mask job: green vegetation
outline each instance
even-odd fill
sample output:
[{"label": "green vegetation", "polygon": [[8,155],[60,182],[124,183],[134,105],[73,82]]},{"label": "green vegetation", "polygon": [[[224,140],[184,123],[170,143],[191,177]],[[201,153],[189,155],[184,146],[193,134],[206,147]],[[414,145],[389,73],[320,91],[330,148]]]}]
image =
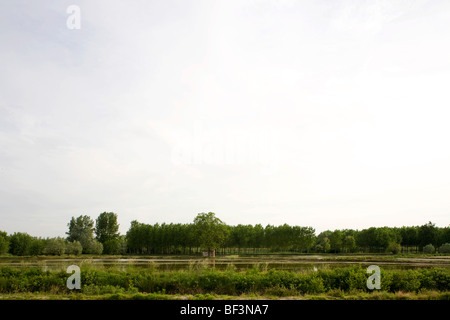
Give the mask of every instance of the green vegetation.
[{"label": "green vegetation", "polygon": [[207,250],[208,256],[215,256],[215,250],[223,245],[228,235],[229,230],[225,224],[211,212],[207,213],[202,213],[198,214],[194,221],[194,235],[197,240],[198,245],[203,248]]},{"label": "green vegetation", "polygon": [[9,250],[9,246],[10,238],[9,238],[7,233],[5,232],[0,231],[0,255],[2,255],[6,254]]},{"label": "green vegetation", "polygon": [[[0,268],[0,299],[216,299],[240,298],[299,299],[450,299],[450,272],[447,261],[438,256],[450,253],[450,227],[439,228],[430,222],[424,225],[397,228],[385,227],[373,227],[361,230],[344,229],[340,230],[328,230],[316,235],[314,229],[310,227],[284,225],[227,225],[212,212],[198,214],[192,223],[182,224],[166,223],[150,225],[133,221],[126,235],[119,235],[117,214],[111,212],[102,212],[95,221],[86,215],[71,218],[68,224],[67,237],[43,238],[34,237],[20,231],[9,235],[0,231],[0,252],[6,265]],[[182,255],[188,267],[161,269],[151,261],[145,266],[135,267],[131,261],[127,268],[94,266],[87,262],[94,257],[144,257],[148,255]],[[68,275],[65,270],[43,268],[46,259],[57,261],[63,254],[67,258],[80,260],[82,289],[70,291],[66,285]],[[399,268],[383,268],[381,272],[381,290],[370,291],[366,284],[368,276],[366,268],[359,264],[374,261],[392,266],[398,264]],[[318,254],[321,262],[327,261],[331,267],[282,270],[296,259],[311,259],[307,254]],[[238,268],[233,264],[216,266],[214,257],[203,260],[204,264],[191,263],[189,259],[205,250],[209,256],[221,255],[232,261],[233,257],[245,257]],[[416,264],[419,257],[434,260],[431,267],[402,267],[402,263]],[[29,260],[35,261],[34,267],[26,266]],[[277,256],[263,256],[274,252]],[[343,263],[350,263],[349,267],[342,267]],[[257,263],[248,254],[255,255]],[[275,266],[267,267],[275,261]]]},{"label": "green vegetation", "polygon": [[68,224],[67,238],[37,238],[21,232],[16,232],[10,235],[0,231],[0,255],[10,254],[16,256],[42,255],[85,254],[101,255],[150,254],[199,254],[205,250],[209,256],[215,255],[271,253],[379,253],[391,254],[410,253],[445,254],[450,253],[450,227],[438,227],[430,222],[421,226],[387,227],[372,227],[360,230],[347,229],[337,230],[327,230],[317,235],[312,227],[292,226],[285,224],[277,226],[271,225],[227,225],[212,212],[198,214],[192,223],[146,224],[133,220],[125,236],[119,234],[118,215],[112,212],[102,212],[95,221],[86,215],[71,218]]},{"label": "green vegetation", "polygon": [[347,267],[305,272],[291,272],[272,269],[267,271],[256,268],[241,272],[230,269],[221,271],[206,267],[189,270],[162,272],[152,269],[123,271],[112,268],[96,268],[85,264],[81,269],[81,278],[82,288],[75,293],[66,288],[67,273],[63,270],[50,272],[37,268],[22,268],[0,267],[0,296],[7,297],[32,295],[39,296],[58,295],[59,297],[80,298],[98,297],[114,299],[166,299],[184,296],[201,299],[209,299],[225,296],[285,297],[312,298],[317,297],[338,299],[363,298],[371,299],[404,298],[420,299],[419,298],[450,299],[450,270],[441,268],[408,270],[382,270],[381,279],[381,290],[368,290],[366,286],[367,275],[366,268],[359,265]]},{"label": "green vegetation", "polygon": [[67,240],[70,242],[77,241],[81,244],[83,253],[94,254],[101,254],[103,250],[103,244],[94,238],[94,223],[92,219],[86,215],[77,217],[76,220],[73,216],[68,225],[69,230],[66,234],[68,235]]},{"label": "green vegetation", "polygon": [[431,244],[429,244],[425,246],[424,245],[423,252],[427,254],[431,254],[435,253],[435,247]]},{"label": "green vegetation", "polygon": [[103,253],[108,254],[118,254],[120,251],[120,244],[119,225],[117,221],[117,215],[112,212],[104,212],[99,215],[96,221],[96,225],[95,230],[96,238],[102,245]]},{"label": "green vegetation", "polygon": [[439,248],[439,252],[442,253],[450,253],[450,243],[446,243],[442,245]]}]

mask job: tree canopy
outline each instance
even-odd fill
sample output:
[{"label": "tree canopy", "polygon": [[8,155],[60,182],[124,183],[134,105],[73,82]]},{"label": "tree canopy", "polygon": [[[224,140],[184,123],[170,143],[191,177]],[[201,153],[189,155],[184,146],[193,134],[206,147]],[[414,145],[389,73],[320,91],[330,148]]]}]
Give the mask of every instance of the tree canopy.
[{"label": "tree canopy", "polygon": [[200,246],[208,250],[208,255],[213,255],[216,249],[224,244],[229,231],[225,223],[220,220],[212,211],[207,213],[199,213],[194,220],[194,231],[197,238]]}]

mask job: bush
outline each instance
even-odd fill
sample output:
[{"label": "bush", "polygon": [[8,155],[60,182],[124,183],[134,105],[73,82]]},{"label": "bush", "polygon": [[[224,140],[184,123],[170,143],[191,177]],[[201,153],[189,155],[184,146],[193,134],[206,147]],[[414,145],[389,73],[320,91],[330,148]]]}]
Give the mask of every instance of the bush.
[{"label": "bush", "polygon": [[81,243],[78,241],[72,241],[71,243],[69,240],[66,244],[66,249],[65,253],[67,254],[74,255],[79,255],[81,254],[83,249]]},{"label": "bush", "polygon": [[423,253],[429,254],[433,254],[435,251],[435,247],[431,244],[429,244],[423,247]]},{"label": "bush", "polygon": [[446,244],[441,245],[438,250],[439,250],[439,253],[450,253],[450,243],[444,243]]},{"label": "bush", "polygon": [[304,294],[312,294],[326,292],[323,279],[319,276],[313,275],[314,276],[310,276],[302,277],[298,286],[298,291],[299,291]]},{"label": "bush", "polygon": [[65,253],[66,249],[66,245],[65,240],[59,237],[55,238],[53,238],[47,239],[45,247],[43,251],[45,254],[52,255],[61,255]]},{"label": "bush", "polygon": [[20,256],[29,255],[30,253],[31,246],[32,240],[33,240],[31,236],[26,233],[16,232],[10,236],[10,253],[14,255]]},{"label": "bush", "polygon": [[46,240],[41,238],[33,237],[29,248],[29,255],[35,255],[33,256],[42,255],[44,252],[45,247],[46,243]]},{"label": "bush", "polygon": [[[278,296],[294,296],[300,294],[317,294],[326,293],[338,297],[357,292],[362,293],[368,291],[366,287],[367,275],[363,267],[355,266],[316,272],[298,273],[272,269],[267,272],[256,271],[246,272],[209,270],[195,271],[153,271],[143,270],[121,271],[113,269],[96,269],[91,266],[82,266],[81,277],[82,288],[81,293],[88,295],[106,295],[141,293],[148,297],[148,293],[163,292],[169,294],[201,294],[204,299],[208,293],[212,295],[223,294],[231,295],[248,294],[264,294]],[[0,292],[4,293],[25,292],[54,292],[69,293],[66,284],[68,274],[64,271],[44,271],[40,268],[28,268],[18,269],[10,267],[0,267]],[[402,270],[387,270],[381,274],[382,291],[374,290],[371,294],[387,292],[420,292],[424,290],[432,290],[442,292],[448,292],[450,285],[450,273],[448,269],[442,268]]]},{"label": "bush", "polygon": [[110,240],[106,240],[103,244],[103,253],[105,254],[109,254],[113,255],[115,254],[119,254],[120,250],[120,240],[118,239],[108,239]]},{"label": "bush", "polygon": [[395,242],[391,242],[388,246],[387,250],[386,250],[388,253],[397,254],[401,252],[401,245]]},{"label": "bush", "polygon": [[[416,270],[406,270],[406,271],[399,273],[396,279],[397,281],[398,289],[394,291],[414,292],[416,292],[420,289],[421,285],[421,278],[419,272]],[[393,284],[394,286],[396,285],[395,280]]]},{"label": "bush", "polygon": [[103,245],[98,241],[94,239],[95,240],[89,240],[91,241],[87,242],[86,247],[83,248],[83,253],[100,255],[103,251]]}]

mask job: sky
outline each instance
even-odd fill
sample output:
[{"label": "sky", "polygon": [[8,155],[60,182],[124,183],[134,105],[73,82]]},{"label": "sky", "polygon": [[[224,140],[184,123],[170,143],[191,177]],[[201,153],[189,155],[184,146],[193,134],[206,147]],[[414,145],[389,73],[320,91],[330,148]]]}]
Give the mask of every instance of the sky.
[{"label": "sky", "polygon": [[[65,236],[70,218],[86,214],[95,220],[101,212],[116,212],[121,234],[125,234],[133,220],[145,223],[191,223],[199,212],[213,212],[226,224],[287,224],[313,227],[317,233],[325,230],[422,225],[430,221],[441,227],[450,225],[450,2],[445,0],[312,0],[308,1],[274,0],[174,0],[142,1],[92,0],[50,1],[0,0],[0,229],[9,233],[22,232],[41,237]],[[80,11],[67,10],[74,4]]]}]

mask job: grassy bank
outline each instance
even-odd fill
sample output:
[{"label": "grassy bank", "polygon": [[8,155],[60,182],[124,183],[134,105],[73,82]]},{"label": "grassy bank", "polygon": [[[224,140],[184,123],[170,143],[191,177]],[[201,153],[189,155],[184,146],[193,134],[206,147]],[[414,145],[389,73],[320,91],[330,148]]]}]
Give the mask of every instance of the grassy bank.
[{"label": "grassy bank", "polygon": [[450,270],[446,268],[432,268],[408,270],[381,270],[381,290],[368,290],[366,284],[368,276],[365,267],[358,265],[346,267],[304,272],[292,272],[272,269],[268,271],[256,268],[241,272],[231,268],[223,271],[208,268],[163,272],[151,268],[145,269],[130,269],[125,272],[114,268],[100,268],[84,264],[81,268],[81,289],[72,291],[66,287],[66,281],[69,276],[65,271],[44,271],[40,268],[22,268],[0,267],[0,295],[5,299],[43,297],[94,299],[104,298],[115,299],[166,299],[180,297],[216,297],[234,296],[275,298],[284,297],[337,299],[393,299],[400,298],[423,299],[428,297],[435,299],[448,299],[450,288]]}]

